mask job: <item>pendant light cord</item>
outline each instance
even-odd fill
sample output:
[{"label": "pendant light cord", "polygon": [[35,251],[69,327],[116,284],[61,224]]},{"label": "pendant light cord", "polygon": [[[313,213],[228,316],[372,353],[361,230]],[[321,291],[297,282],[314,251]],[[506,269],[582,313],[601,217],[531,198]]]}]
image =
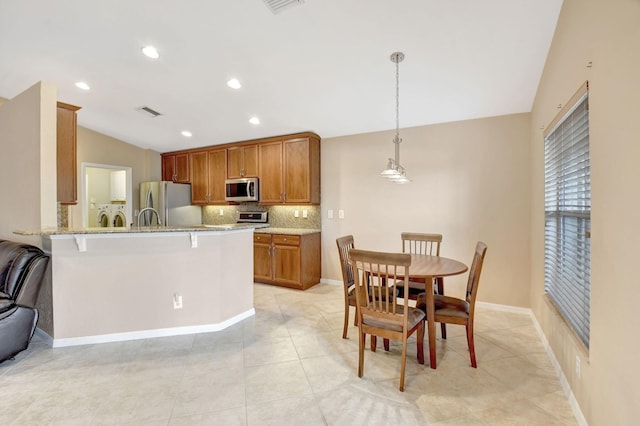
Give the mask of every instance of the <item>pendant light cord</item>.
[{"label": "pendant light cord", "polygon": [[393,142],[399,143],[402,141],[399,137],[399,62],[400,62],[397,58],[395,62],[396,64],[396,130],[395,141]]}]

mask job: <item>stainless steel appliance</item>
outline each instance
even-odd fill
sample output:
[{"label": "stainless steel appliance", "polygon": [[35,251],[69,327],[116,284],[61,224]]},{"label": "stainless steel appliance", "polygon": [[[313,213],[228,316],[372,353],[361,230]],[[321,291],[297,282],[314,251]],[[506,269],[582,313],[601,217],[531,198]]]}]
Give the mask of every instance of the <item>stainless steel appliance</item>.
[{"label": "stainless steel appliance", "polygon": [[242,211],[238,213],[237,223],[261,223],[263,224],[268,222],[268,212],[242,212]]},{"label": "stainless steel appliance", "polygon": [[240,178],[238,179],[227,179],[225,182],[225,200],[235,202],[259,201],[259,178]]},{"label": "stainless steel appliance", "polygon": [[[161,225],[166,226],[190,226],[202,224],[202,214],[201,207],[191,205],[191,184],[179,184],[168,181],[153,181],[140,183],[140,204],[139,208],[141,213],[138,226],[158,226],[158,219]],[[146,208],[152,208],[157,212],[157,216],[153,210],[141,211]]]}]

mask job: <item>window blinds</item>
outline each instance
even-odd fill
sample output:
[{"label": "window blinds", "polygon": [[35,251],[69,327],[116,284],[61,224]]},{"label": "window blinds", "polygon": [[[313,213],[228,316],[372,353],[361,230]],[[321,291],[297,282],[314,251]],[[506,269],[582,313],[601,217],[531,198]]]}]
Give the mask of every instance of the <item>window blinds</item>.
[{"label": "window blinds", "polygon": [[585,345],[589,348],[590,324],[590,212],[591,208],[590,191],[589,123],[588,114],[588,91],[584,85],[583,93],[579,92],[577,101],[569,105],[570,109],[564,113],[545,137],[545,290],[562,315]]}]

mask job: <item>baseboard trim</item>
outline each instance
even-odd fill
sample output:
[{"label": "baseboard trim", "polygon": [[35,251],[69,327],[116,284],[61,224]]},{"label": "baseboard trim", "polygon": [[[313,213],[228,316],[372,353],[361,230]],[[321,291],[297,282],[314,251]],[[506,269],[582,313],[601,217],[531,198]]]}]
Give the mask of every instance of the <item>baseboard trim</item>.
[{"label": "baseboard trim", "polygon": [[486,302],[476,301],[476,305],[482,308],[500,311],[506,312],[510,312],[522,314],[532,315],[532,311],[530,308],[526,308],[507,305],[498,304],[490,303]]},{"label": "baseboard trim", "polygon": [[477,306],[488,309],[507,312],[511,312],[530,315],[535,328],[554,368],[559,379],[565,395],[567,398],[577,421],[580,426],[587,426],[588,424],[570,387],[568,382],[542,329],[533,312],[530,308],[526,308],[482,302],[477,301]]},{"label": "baseboard trim", "polygon": [[526,308],[482,302],[477,301],[477,306],[488,309],[507,312],[511,312],[523,314],[528,314],[531,318],[535,328],[561,383],[564,393],[568,400],[577,422],[581,426],[588,426],[587,422],[563,372],[547,339],[537,319],[530,308]]},{"label": "baseboard trim", "polygon": [[220,331],[233,325],[245,319],[255,315],[255,308],[249,310],[224,321],[220,323],[181,327],[177,327],[130,332],[78,337],[70,338],[53,339],[42,331],[48,338],[42,337],[46,340],[49,340],[51,346],[55,348],[84,345],[106,343],[152,338],[194,334]]},{"label": "baseboard trim", "polygon": [[588,426],[588,422],[586,420],[576,399],[556,357],[540,325],[532,311],[530,315],[533,321],[534,325],[550,359],[551,362],[555,369],[561,383],[561,385],[571,407],[577,422],[581,426]]},{"label": "baseboard trim", "polygon": [[36,328],[34,334],[39,338],[43,340],[47,345],[52,346],[53,346],[53,339],[48,333],[37,327]]},{"label": "baseboard trim", "polygon": [[340,280],[335,280],[323,278],[320,281],[320,283],[324,284],[340,286],[341,285],[343,285],[343,282]]}]

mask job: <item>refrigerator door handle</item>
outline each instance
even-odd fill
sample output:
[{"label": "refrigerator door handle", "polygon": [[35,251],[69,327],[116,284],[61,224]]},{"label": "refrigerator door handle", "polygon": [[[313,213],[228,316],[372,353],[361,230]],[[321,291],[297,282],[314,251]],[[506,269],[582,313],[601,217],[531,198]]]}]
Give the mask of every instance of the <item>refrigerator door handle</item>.
[{"label": "refrigerator door handle", "polygon": [[[151,185],[149,185],[146,195],[146,202],[144,208],[145,208],[149,207],[154,208],[153,198]],[[151,211],[146,211],[143,215],[143,226],[152,226],[152,224],[153,216]]]}]

